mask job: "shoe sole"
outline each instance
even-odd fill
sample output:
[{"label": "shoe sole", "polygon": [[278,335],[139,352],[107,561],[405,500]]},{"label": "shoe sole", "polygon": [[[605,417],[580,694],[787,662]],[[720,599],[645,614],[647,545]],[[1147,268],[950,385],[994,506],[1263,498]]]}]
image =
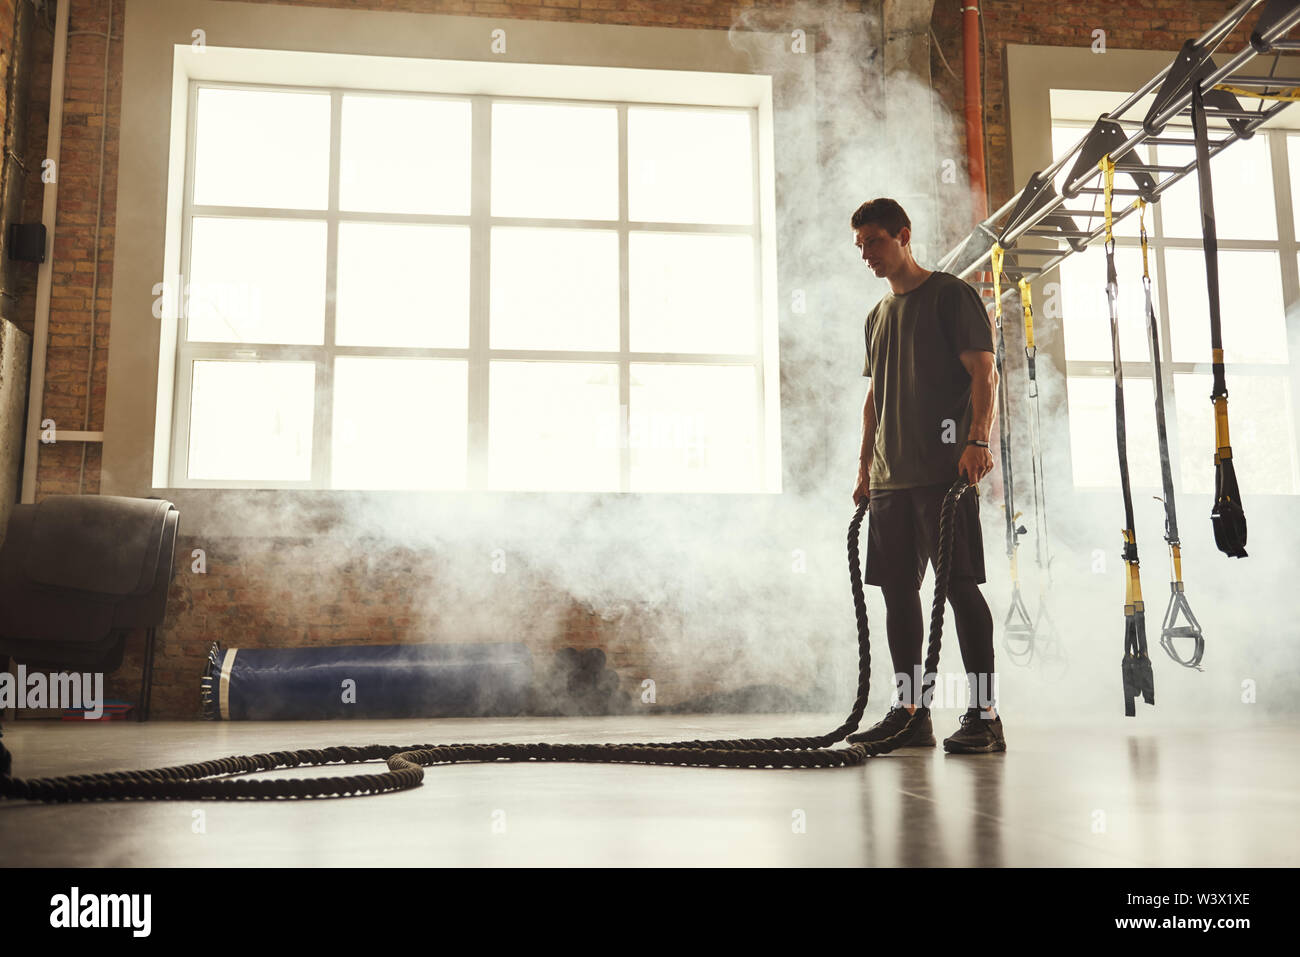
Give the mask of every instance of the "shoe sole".
[{"label": "shoe sole", "polygon": [[999,742],[984,746],[974,746],[954,745],[945,740],[944,749],[947,753],[964,754],[975,754],[1005,752],[1007,749],[1005,741]]},{"label": "shoe sole", "polygon": [[[937,746],[937,741],[931,732],[926,740],[899,745],[897,749],[900,750],[904,748],[929,748]],[[852,741],[850,738],[850,743],[879,743],[877,742]]]}]

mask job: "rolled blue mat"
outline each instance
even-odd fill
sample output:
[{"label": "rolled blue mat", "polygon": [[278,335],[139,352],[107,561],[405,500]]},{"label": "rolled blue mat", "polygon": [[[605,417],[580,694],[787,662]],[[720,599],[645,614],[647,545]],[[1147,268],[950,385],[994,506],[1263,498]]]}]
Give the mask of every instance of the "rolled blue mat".
[{"label": "rolled blue mat", "polygon": [[286,720],[354,718],[391,718],[514,715],[527,711],[533,675],[532,658],[526,646],[517,643],[376,645],[262,649],[224,649],[213,643],[201,683],[204,717],[214,720]]}]

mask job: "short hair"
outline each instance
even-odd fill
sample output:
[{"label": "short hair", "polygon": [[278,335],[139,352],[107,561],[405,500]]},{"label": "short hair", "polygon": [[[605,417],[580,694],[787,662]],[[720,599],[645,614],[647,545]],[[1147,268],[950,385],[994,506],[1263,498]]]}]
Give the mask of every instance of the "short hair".
[{"label": "short hair", "polygon": [[890,236],[897,237],[905,227],[911,229],[911,220],[898,202],[888,198],[879,198],[863,203],[851,216],[851,228],[856,229],[868,224],[877,225],[886,230]]}]

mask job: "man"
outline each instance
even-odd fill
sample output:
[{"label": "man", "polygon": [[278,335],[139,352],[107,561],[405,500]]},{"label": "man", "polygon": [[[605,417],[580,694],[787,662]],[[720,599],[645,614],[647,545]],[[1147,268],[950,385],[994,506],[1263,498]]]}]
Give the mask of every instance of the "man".
[{"label": "man", "polygon": [[[881,740],[899,732],[919,706],[922,718],[903,747],[935,746],[928,701],[921,701],[923,624],[919,589],[928,562],[937,562],[940,508],[946,493],[960,475],[973,486],[994,467],[988,446],[997,378],[991,324],[979,293],[955,275],[921,269],[911,252],[911,221],[897,202],[883,198],[866,202],[850,217],[856,243],[867,266],[891,288],[865,320],[866,362],[863,374],[871,379],[864,406],[860,467],[853,495],[854,504],[870,499],[870,517],[865,582],[881,587],[886,606],[886,628],[900,699],[886,717],[863,735],[868,740]],[[993,618],[977,585],[986,581],[976,488],[964,494],[954,514],[954,532],[948,596],[970,685],[970,703],[957,731],[943,742],[947,752],[982,753],[1007,750],[993,695]]]}]

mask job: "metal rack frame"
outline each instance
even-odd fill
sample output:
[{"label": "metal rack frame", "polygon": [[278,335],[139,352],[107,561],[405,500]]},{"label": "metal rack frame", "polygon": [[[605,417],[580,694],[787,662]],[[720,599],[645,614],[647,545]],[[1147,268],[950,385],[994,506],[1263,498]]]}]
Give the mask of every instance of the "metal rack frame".
[{"label": "metal rack frame", "polygon": [[[1300,87],[1300,77],[1273,77],[1283,56],[1300,51],[1300,41],[1285,38],[1300,22],[1300,0],[1244,0],[1198,39],[1187,41],[1174,61],[1113,110],[1099,117],[1091,132],[1047,168],[1031,175],[1029,183],[977,227],[939,262],[938,269],[966,279],[974,273],[987,272],[994,244],[1006,250],[1004,271],[1011,280],[1002,297],[1014,294],[1018,279],[1033,281],[1050,271],[1075,252],[1081,252],[1105,233],[1104,210],[1067,208],[1066,202],[1084,194],[1101,195],[1099,160],[1107,153],[1133,181],[1133,188],[1117,188],[1114,195],[1154,202],[1168,189],[1197,168],[1196,160],[1182,167],[1142,163],[1134,151],[1144,145],[1192,145],[1193,140],[1163,135],[1167,124],[1190,111],[1193,87],[1199,81],[1206,92],[1207,117],[1220,123],[1211,130],[1219,136],[1211,144],[1211,158],[1241,139],[1249,139],[1259,127],[1292,104],[1283,99],[1266,108],[1262,98],[1258,110],[1243,110],[1235,94],[1215,87],[1226,85],[1263,92]],[[1247,46],[1218,68],[1212,54],[1255,8],[1263,6]],[[1258,56],[1275,57],[1268,76],[1249,75],[1240,71]],[[1157,97],[1145,117],[1127,116],[1140,100],[1154,92]],[[1058,195],[1052,180],[1073,159],[1074,164]],[[1113,222],[1120,222],[1137,207],[1132,202],[1114,211]],[[1019,247],[1022,237],[1055,242],[1055,246]],[[992,282],[973,281],[975,288],[992,289]],[[1078,226],[1074,217],[1086,217],[1086,226]]]}]

